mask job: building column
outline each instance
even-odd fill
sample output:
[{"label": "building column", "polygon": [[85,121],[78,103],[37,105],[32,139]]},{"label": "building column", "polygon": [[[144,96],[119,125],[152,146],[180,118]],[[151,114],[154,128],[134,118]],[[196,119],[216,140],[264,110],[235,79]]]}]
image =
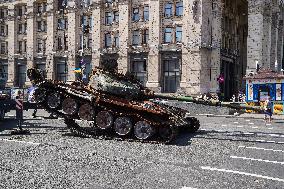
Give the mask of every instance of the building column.
[{"label": "building column", "polygon": [[247,50],[247,68],[246,70],[247,74],[251,72],[255,73],[257,68],[256,66],[257,64],[261,66],[262,66],[265,60],[263,60],[263,47],[264,41],[263,43],[264,31],[264,16],[263,14],[264,10],[263,6],[263,1],[259,0],[255,1],[256,0],[248,0],[248,29]]},{"label": "building column", "polygon": [[211,47],[212,45],[211,59],[210,72],[209,70],[211,76],[210,81],[210,91],[213,92],[217,92],[219,89],[219,84],[217,80],[220,74],[221,60],[221,51],[222,43],[221,45],[222,37],[222,14],[223,8],[222,1],[220,0],[213,0],[212,3],[212,30],[212,35],[211,33],[212,38]]},{"label": "building column", "polygon": [[68,56],[67,65],[68,69],[67,78],[67,82],[70,82],[75,81],[75,74],[74,70],[76,66],[76,55],[79,49],[80,38],[79,36],[80,18],[77,12],[77,10],[79,7],[79,6],[76,0],[71,0],[69,1],[68,2],[68,49]]},{"label": "building column", "polygon": [[283,41],[284,43],[283,37],[284,33],[283,32],[283,26],[284,28],[283,21],[283,10],[284,12],[283,7],[280,12],[280,16],[278,26],[278,32],[277,49],[277,67],[276,71],[280,72],[282,67],[283,55]]},{"label": "building column", "polygon": [[99,4],[97,6],[96,5],[92,11],[93,24],[92,33],[92,50],[93,48],[92,56],[92,60],[91,65],[92,63],[92,68],[100,66],[100,52],[102,41],[101,28],[101,10]]},{"label": "building column", "polygon": [[263,61],[261,67],[266,68],[271,68],[271,62],[273,61],[275,64],[275,59],[273,60],[271,60],[271,58],[275,58],[275,54],[274,49],[275,51],[275,45],[276,41],[274,41],[275,39],[275,33],[276,31],[274,27],[273,29],[272,22],[272,11],[270,6],[266,6],[264,9],[263,16],[264,16],[263,23],[263,39],[262,37],[263,42],[262,46],[263,50],[262,57],[263,55]]},{"label": "building column", "polygon": [[160,29],[160,4],[164,3],[159,1],[161,0],[156,0],[158,1],[150,1],[149,10],[150,14],[149,15],[149,39],[148,43],[150,51],[149,52],[148,56],[147,73],[148,74],[147,78],[146,87],[150,88],[156,92],[161,92],[160,81],[159,83],[161,76],[161,71],[160,66],[161,64],[159,51],[160,37],[161,30]]},{"label": "building column", "polygon": [[47,32],[46,49],[46,56],[47,54],[46,63],[46,75],[47,79],[55,79],[55,73],[54,56],[55,51],[56,53],[55,46],[55,37],[56,33],[57,21],[55,14],[55,7],[56,1],[54,0],[47,0]]},{"label": "building column", "polygon": [[34,67],[34,58],[36,50],[36,25],[34,17],[35,19],[35,10],[33,1],[28,1],[27,6],[27,44],[27,69]]},{"label": "building column", "polygon": [[182,80],[186,80],[186,83],[182,82],[181,87],[186,87],[185,92],[192,95],[200,94],[202,86],[201,80],[202,58],[202,51],[204,51],[200,49],[201,44],[202,30],[202,1],[183,0],[184,5],[183,30],[183,35],[184,47],[182,51],[182,71],[185,76],[182,76]]},{"label": "building column", "polygon": [[17,34],[16,31],[17,31],[15,25],[15,14],[14,5],[9,4],[8,9],[8,26],[9,30],[8,35],[8,75],[7,86],[13,87],[15,83],[16,77],[16,65],[15,58],[16,50],[15,45],[17,40],[16,35]]},{"label": "building column", "polygon": [[123,2],[119,2],[119,19],[120,17],[119,24],[119,43],[120,47],[118,48],[120,49],[118,53],[119,55],[117,62],[118,62],[118,72],[124,73],[125,74],[128,70],[128,54],[129,34],[129,24],[131,21],[131,16],[129,16],[129,9],[130,3],[127,2],[129,1],[121,1]]}]

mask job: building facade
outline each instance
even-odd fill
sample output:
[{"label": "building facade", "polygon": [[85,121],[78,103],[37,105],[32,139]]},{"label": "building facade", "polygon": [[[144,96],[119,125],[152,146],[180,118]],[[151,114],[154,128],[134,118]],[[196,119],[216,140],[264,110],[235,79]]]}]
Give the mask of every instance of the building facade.
[{"label": "building facade", "polygon": [[[94,66],[101,66],[107,68],[114,68],[123,73],[132,72],[146,86],[158,92],[174,93],[197,94],[222,90],[228,97],[242,87],[242,79],[245,74],[256,71],[257,65],[280,70],[282,65],[283,45],[283,21],[281,1],[275,0],[170,0],[37,0],[23,0],[5,1],[0,2],[0,64],[2,72],[7,77],[8,85],[21,87],[30,84],[26,76],[27,68],[36,67],[43,69],[47,78],[61,80],[68,82],[77,79],[73,69],[80,66],[82,58],[86,65],[88,74]],[[220,74],[224,74],[224,83],[220,84],[217,80]]]}]

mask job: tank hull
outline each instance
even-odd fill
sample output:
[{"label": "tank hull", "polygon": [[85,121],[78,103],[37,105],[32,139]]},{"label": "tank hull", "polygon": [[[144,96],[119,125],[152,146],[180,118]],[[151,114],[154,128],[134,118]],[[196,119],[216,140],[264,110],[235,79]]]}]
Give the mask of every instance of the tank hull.
[{"label": "tank hull", "polygon": [[131,97],[122,93],[116,94],[112,94],[109,92],[98,90],[90,85],[86,85],[81,82],[75,82],[71,84],[50,80],[42,80],[36,84],[38,87],[35,93],[35,98],[38,104],[51,113],[63,118],[68,128],[77,135],[98,138],[128,140],[144,142],[165,143],[170,143],[175,140],[180,132],[196,132],[199,128],[199,121],[193,117],[186,117],[186,112],[181,109],[175,108],[162,104],[157,101],[152,101],[148,95]]}]

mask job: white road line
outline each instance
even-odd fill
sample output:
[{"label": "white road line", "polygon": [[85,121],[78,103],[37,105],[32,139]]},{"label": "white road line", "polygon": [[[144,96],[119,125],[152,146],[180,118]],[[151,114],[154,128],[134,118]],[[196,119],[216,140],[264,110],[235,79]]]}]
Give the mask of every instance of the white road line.
[{"label": "white road line", "polygon": [[197,188],[188,187],[184,186],[180,189],[195,189]]},{"label": "white road line", "polygon": [[274,128],[268,128],[268,130],[272,130]]},{"label": "white road line", "polygon": [[236,127],[240,128],[243,128],[245,126],[240,125]]},{"label": "white road line", "polygon": [[258,128],[258,126],[253,126],[255,127],[251,127],[255,129],[256,128]]},{"label": "white road line", "polygon": [[225,125],[220,125],[226,127],[228,125],[223,124]]},{"label": "white road line", "polygon": [[250,122],[250,120],[246,120],[244,121]]},{"label": "white road line", "polygon": [[284,162],[273,161],[269,160],[258,159],[252,158],[242,157],[234,156],[230,156],[231,158],[236,159],[240,159],[247,160],[256,161],[270,163],[279,164],[284,165]]},{"label": "white road line", "polygon": [[26,141],[14,140],[4,139],[0,139],[0,141],[13,142],[23,143],[28,144],[36,145],[40,145],[42,143],[38,143]]},{"label": "white road line", "polygon": [[284,179],[277,178],[273,177],[266,176],[255,174],[244,172],[237,171],[224,169],[213,168],[208,166],[201,166],[201,169],[214,171],[225,172],[230,173],[243,175],[255,177],[260,178],[272,180],[282,182],[284,182]]},{"label": "white road line", "polygon": [[238,146],[238,148],[252,149],[259,150],[269,151],[278,152],[284,153],[284,151],[282,150],[269,149],[257,147],[250,147],[242,146]]},{"label": "white road line", "polygon": [[269,136],[280,137],[282,136],[278,134],[269,134]]},{"label": "white road line", "polygon": [[238,122],[234,122],[234,124],[238,124]]},{"label": "white road line", "polygon": [[242,134],[249,135],[254,135],[256,133],[245,132]]},{"label": "white road line", "polygon": [[254,123],[247,123],[250,125],[254,125]]}]

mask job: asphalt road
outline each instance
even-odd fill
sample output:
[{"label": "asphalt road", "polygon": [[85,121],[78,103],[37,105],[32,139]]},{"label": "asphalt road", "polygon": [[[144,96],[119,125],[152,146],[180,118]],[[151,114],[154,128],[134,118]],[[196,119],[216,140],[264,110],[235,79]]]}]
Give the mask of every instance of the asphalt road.
[{"label": "asphalt road", "polygon": [[[276,120],[270,125],[259,119],[229,118],[200,116],[201,128],[196,134],[182,134],[174,145],[167,145],[107,140],[98,140],[90,138],[82,138],[73,136],[66,128],[62,120],[52,119],[30,118],[31,112],[26,112],[25,127],[31,131],[31,135],[17,136],[11,136],[10,132],[15,126],[15,122],[11,117],[0,124],[0,188],[137,188],[175,188],[179,189],[196,188],[284,188],[284,120]],[[46,115],[43,111],[39,115]]]}]

